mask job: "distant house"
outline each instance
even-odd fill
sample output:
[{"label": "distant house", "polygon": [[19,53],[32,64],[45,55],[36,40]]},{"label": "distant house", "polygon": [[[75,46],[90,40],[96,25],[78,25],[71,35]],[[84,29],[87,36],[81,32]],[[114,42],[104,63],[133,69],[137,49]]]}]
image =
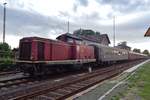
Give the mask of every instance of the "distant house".
[{"label": "distant house", "polygon": [[130,51],[131,49],[131,47],[127,46],[127,42],[124,41],[124,42],[119,43],[116,47],[115,45],[116,48],[125,49]]},{"label": "distant house", "polygon": [[144,36],[146,37],[150,36],[150,27],[149,27]]},{"label": "distant house", "polygon": [[14,48],[12,51],[12,55],[15,60],[19,58],[19,48]]},{"label": "distant house", "polygon": [[92,43],[96,43],[105,45],[109,45],[110,43],[110,42],[109,38],[107,34],[100,34],[100,32],[95,32],[92,30],[88,30],[81,29],[74,31],[74,33],[73,34],[78,37],[81,37],[79,38],[83,39],[83,41],[89,44]]}]

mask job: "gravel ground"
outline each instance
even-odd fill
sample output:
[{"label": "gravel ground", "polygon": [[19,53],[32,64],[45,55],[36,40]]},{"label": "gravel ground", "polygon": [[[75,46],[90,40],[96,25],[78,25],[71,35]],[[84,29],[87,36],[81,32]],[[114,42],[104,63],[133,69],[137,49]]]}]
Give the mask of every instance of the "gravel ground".
[{"label": "gravel ground", "polygon": [[18,73],[16,74],[12,74],[4,75],[0,76],[0,81],[12,79],[16,78],[20,78],[20,77],[24,76],[23,73]]}]

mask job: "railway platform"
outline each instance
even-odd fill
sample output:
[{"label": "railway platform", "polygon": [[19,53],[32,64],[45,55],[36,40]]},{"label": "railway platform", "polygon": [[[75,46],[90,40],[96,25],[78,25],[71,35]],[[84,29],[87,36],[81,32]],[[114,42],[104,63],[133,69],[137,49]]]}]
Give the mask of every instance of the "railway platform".
[{"label": "railway platform", "polygon": [[128,77],[129,79],[136,71],[137,70],[143,65],[148,62],[150,62],[150,58],[149,60],[147,60],[129,69],[124,71],[124,72],[117,76],[112,78],[113,79],[109,79],[102,82],[98,84],[97,84],[90,88],[77,94],[72,96],[72,97],[67,98],[67,100],[109,100],[114,96],[119,93],[120,93],[125,90],[128,86],[127,81]]}]

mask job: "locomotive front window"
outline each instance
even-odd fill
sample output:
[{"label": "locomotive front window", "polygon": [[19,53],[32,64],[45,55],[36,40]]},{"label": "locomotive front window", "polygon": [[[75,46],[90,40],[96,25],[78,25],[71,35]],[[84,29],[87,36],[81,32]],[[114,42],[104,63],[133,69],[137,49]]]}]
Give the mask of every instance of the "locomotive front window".
[{"label": "locomotive front window", "polygon": [[19,55],[20,60],[29,60],[31,55],[31,42],[21,42],[20,47],[20,57]]}]

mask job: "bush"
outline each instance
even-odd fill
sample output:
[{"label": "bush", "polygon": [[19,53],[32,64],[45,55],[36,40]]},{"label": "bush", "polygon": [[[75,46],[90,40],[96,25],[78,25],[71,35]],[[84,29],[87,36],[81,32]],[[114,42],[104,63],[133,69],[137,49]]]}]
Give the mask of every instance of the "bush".
[{"label": "bush", "polygon": [[12,54],[11,47],[6,43],[0,43],[0,70],[9,69],[10,67],[11,65],[12,67],[13,62],[12,58]]},{"label": "bush", "polygon": [[0,70],[5,70],[10,69],[13,63],[13,60],[9,58],[4,58],[0,60]]}]

